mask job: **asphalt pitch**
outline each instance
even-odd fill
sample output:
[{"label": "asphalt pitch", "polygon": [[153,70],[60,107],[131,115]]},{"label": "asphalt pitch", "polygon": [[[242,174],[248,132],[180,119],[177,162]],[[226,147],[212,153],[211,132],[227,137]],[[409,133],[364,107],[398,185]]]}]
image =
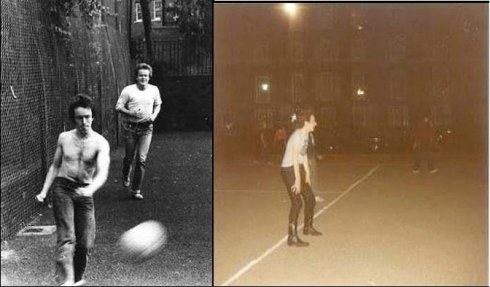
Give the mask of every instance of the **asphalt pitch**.
[{"label": "asphalt pitch", "polygon": [[305,248],[289,247],[285,244],[287,221],[290,203],[281,180],[278,165],[253,164],[251,160],[237,159],[233,162],[215,163],[214,176],[214,285],[286,286],[291,285],[317,286],[322,285],[422,285],[488,285],[488,169],[485,155],[437,155],[438,173],[428,174],[425,166],[420,174],[411,173],[411,155],[328,155],[319,165],[320,184],[316,193],[325,200],[317,203],[315,225],[325,235],[317,237],[299,235],[311,245]]},{"label": "asphalt pitch", "polygon": [[[97,229],[94,253],[90,258],[85,275],[88,285],[99,286],[212,286],[212,132],[190,132],[186,133],[164,133],[154,134],[148,157],[147,166],[142,192],[144,201],[131,201],[127,190],[121,186],[121,169],[124,152],[122,147],[111,151],[111,162],[109,178],[104,186],[94,195]],[[54,264],[53,257],[56,238],[54,234],[41,236],[16,236],[11,240],[2,244],[2,254],[9,253],[7,258],[2,257],[1,266],[2,285],[45,286],[56,285],[54,278]],[[118,238],[123,232],[140,223],[151,219],[160,221],[167,229],[169,236],[166,247],[152,259],[138,264],[123,260],[117,245]],[[51,210],[46,206],[44,212],[31,225],[47,225],[54,224]]]}]

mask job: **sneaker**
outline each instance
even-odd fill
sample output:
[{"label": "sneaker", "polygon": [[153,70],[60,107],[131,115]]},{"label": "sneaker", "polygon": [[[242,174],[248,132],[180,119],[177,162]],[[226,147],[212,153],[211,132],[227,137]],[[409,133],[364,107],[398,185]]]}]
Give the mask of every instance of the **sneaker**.
[{"label": "sneaker", "polygon": [[311,226],[312,227],[306,227],[303,229],[303,233],[304,235],[308,235],[319,236],[323,234],[317,230]]},{"label": "sneaker", "polygon": [[420,173],[420,170],[412,170],[413,173],[416,174]]},{"label": "sneaker", "polygon": [[437,173],[438,171],[438,169],[433,169],[429,171],[431,174]]},{"label": "sneaker", "polygon": [[130,186],[130,181],[129,177],[123,177],[122,182],[123,182],[123,186],[127,188],[128,187]]},{"label": "sneaker", "polygon": [[288,246],[305,247],[309,246],[309,243],[302,240],[296,235],[289,235],[287,240],[287,244]]},{"label": "sneaker", "polygon": [[134,192],[133,190],[132,194],[132,198],[134,199],[141,200],[143,199],[143,197],[138,190],[138,192]]}]

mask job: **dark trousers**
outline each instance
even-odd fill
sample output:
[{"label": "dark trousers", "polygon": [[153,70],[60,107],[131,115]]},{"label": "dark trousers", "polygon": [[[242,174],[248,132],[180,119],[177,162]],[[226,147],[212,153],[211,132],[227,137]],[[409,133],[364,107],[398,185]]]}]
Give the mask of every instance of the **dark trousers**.
[{"label": "dark trousers", "polygon": [[[316,203],[314,194],[309,184],[305,183],[305,173],[304,166],[300,164],[301,187],[301,191],[298,195],[292,191],[291,188],[294,184],[295,180],[294,169],[293,167],[281,168],[281,173],[283,181],[286,186],[289,198],[291,202],[291,206],[289,214],[289,232],[296,233],[297,227],[297,222],[302,206],[303,199],[305,203],[304,218],[304,227],[311,227],[313,223],[314,208]],[[295,230],[290,230],[292,226]]]},{"label": "dark trousers", "polygon": [[434,152],[429,148],[417,148],[414,152],[414,159],[413,170],[419,170],[422,162],[427,162],[428,168],[429,171],[434,169]]},{"label": "dark trousers", "polygon": [[146,165],[146,161],[152,137],[153,125],[137,124],[125,124],[125,156],[123,162],[123,170],[122,168],[123,178],[129,178],[131,172],[132,162],[136,154],[136,160],[132,183],[132,191],[141,190],[141,188],[145,172]]},{"label": "dark trousers", "polygon": [[73,280],[78,281],[82,279],[89,256],[93,248],[95,239],[95,226],[94,203],[92,197],[80,196],[75,192],[76,188],[86,186],[86,184],[77,183],[62,177],[57,177],[54,182],[53,195],[53,209],[57,230],[57,242],[55,255],[56,265],[56,276],[59,283],[64,282],[67,280]]}]

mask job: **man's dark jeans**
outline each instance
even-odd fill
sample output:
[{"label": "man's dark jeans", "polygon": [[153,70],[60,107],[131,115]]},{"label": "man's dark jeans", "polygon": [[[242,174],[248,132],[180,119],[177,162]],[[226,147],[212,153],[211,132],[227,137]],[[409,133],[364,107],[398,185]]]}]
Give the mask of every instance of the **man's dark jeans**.
[{"label": "man's dark jeans", "polygon": [[413,170],[417,171],[420,170],[421,165],[423,162],[427,162],[427,166],[429,171],[431,171],[435,169],[434,160],[434,152],[431,148],[423,147],[421,148],[417,148],[414,152],[414,157]]},{"label": "man's dark jeans", "polygon": [[57,231],[56,262],[56,274],[57,280],[61,283],[71,279],[78,281],[82,279],[89,256],[93,248],[95,239],[95,218],[93,197],[79,196],[75,190],[79,187],[87,186],[58,176],[53,183],[53,210],[56,223]]},{"label": "man's dark jeans", "polygon": [[289,198],[291,202],[291,206],[289,214],[289,227],[294,226],[294,231],[296,231],[297,226],[297,222],[302,206],[303,199],[305,203],[304,218],[304,227],[311,227],[313,223],[314,209],[316,201],[315,200],[315,196],[309,184],[305,183],[305,173],[304,166],[300,163],[301,189],[300,194],[294,193],[291,189],[295,182],[294,168],[292,167],[281,168],[281,173],[283,181],[287,188]]},{"label": "man's dark jeans", "polygon": [[124,127],[125,131],[124,135],[125,139],[125,157],[123,161],[123,180],[130,177],[132,163],[136,154],[136,161],[132,184],[132,191],[141,190],[142,183],[145,173],[146,161],[152,137],[153,127],[152,123],[146,123],[136,124],[126,123]]}]

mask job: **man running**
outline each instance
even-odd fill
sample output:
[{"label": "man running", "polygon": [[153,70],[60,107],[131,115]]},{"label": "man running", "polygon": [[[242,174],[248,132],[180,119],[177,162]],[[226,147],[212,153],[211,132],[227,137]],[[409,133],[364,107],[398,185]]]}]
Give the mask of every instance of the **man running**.
[{"label": "man running", "polygon": [[137,155],[132,183],[132,190],[131,194],[134,199],[142,200],[141,189],[146,165],[146,161],[152,137],[153,129],[153,123],[160,112],[162,101],[158,87],[150,84],[149,81],[152,75],[152,67],[146,63],[137,64],[136,71],[136,79],[137,83],[125,87],[122,91],[116,105],[116,111],[123,114],[123,122],[125,142],[125,156],[123,161],[122,178],[124,187],[130,187],[130,177],[132,164],[135,152]]},{"label": "man running", "polygon": [[53,162],[48,171],[42,190],[36,197],[39,202],[43,202],[49,189],[53,185],[53,211],[57,229],[56,262],[56,280],[64,286],[79,286],[85,283],[83,276],[89,256],[94,246],[95,234],[95,220],[93,194],[100,189],[107,179],[110,162],[110,146],[106,139],[91,128],[94,110],[91,99],[87,95],[79,94],[76,100],[69,107],[69,116],[75,125],[75,129],[61,133],[59,136]]}]

